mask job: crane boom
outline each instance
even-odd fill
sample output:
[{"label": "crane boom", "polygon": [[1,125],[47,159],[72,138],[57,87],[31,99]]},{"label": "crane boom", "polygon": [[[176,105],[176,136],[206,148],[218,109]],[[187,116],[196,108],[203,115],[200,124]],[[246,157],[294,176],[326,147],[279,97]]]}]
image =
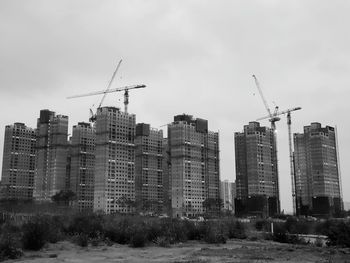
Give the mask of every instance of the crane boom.
[{"label": "crane boom", "polygon": [[258,80],[256,76],[254,75],[252,75],[255,81],[255,83],[259,92],[260,95],[263,101],[265,107],[269,114],[269,117],[272,117],[273,116],[270,109],[264,96],[260,87],[259,81]]},{"label": "crane boom", "polygon": [[111,85],[113,82],[117,72],[118,71],[120,66],[122,62],[122,59],[121,59],[118,64],[115,71],[114,72],[110,81],[107,87],[106,92],[104,92],[104,94],[102,98],[98,107],[102,107],[101,106],[105,98],[107,93],[111,86]]},{"label": "crane boom", "polygon": [[[280,111],[275,113],[274,116],[277,116],[282,115],[287,113],[288,115],[288,112],[297,111],[295,110],[299,110],[302,108],[300,107],[293,107],[295,108],[291,108],[286,110]],[[271,118],[271,116],[263,116],[265,117],[258,118],[257,121],[258,121]]]},{"label": "crane boom", "polygon": [[135,85],[127,86],[119,88],[115,88],[110,90],[100,91],[83,94],[71,96],[67,97],[67,99],[83,97],[97,95],[101,94],[105,94],[115,92],[128,90],[133,89],[144,88],[147,86],[143,84],[139,85]]}]

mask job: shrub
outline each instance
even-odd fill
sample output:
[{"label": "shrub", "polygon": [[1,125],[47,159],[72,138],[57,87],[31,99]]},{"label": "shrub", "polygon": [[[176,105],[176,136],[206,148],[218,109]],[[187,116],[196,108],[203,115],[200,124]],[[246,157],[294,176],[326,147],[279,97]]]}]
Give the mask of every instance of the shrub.
[{"label": "shrub", "polygon": [[131,234],[130,241],[130,245],[133,247],[144,247],[147,241],[147,233],[145,233],[143,228],[140,226],[135,226],[135,227]]},{"label": "shrub", "polygon": [[161,247],[170,247],[170,243],[168,238],[163,236],[159,236],[161,237],[157,237],[155,241],[156,244]]},{"label": "shrub", "polygon": [[247,238],[246,231],[245,233],[245,228],[244,224],[238,221],[230,220],[232,221],[227,222],[228,232],[228,238],[234,238],[243,239]]},{"label": "shrub", "polygon": [[151,242],[154,242],[160,236],[162,236],[162,230],[158,220],[147,218],[146,220],[141,223],[145,225],[145,230],[143,230],[147,232],[147,240]]},{"label": "shrub", "polygon": [[225,231],[224,224],[219,222],[220,223],[209,222],[206,225],[206,233],[204,239],[207,243],[226,243],[227,237]]},{"label": "shrub", "polygon": [[256,230],[261,231],[269,231],[270,229],[270,222],[266,220],[258,220],[255,222],[255,226]]},{"label": "shrub", "polygon": [[82,247],[87,247],[88,245],[88,241],[89,239],[87,234],[83,233],[80,233],[75,236],[74,235],[73,242]]},{"label": "shrub", "polygon": [[160,223],[161,231],[162,236],[164,236],[168,238],[170,243],[172,244],[174,243],[183,242],[187,241],[187,235],[185,229],[183,225],[183,222],[177,219],[165,218],[166,219],[162,219]]},{"label": "shrub", "polygon": [[20,258],[23,254],[22,250],[19,247],[19,245],[15,238],[13,237],[9,234],[5,234],[1,237],[0,242],[0,260],[15,259]]},{"label": "shrub", "polygon": [[282,243],[288,243],[288,237],[286,233],[287,232],[274,232],[272,236],[273,241],[279,242]]},{"label": "shrub", "polygon": [[99,233],[103,233],[103,218],[101,215],[93,214],[79,214],[75,216],[74,216],[67,229],[68,233],[73,235],[80,234],[85,234],[89,237],[92,238],[98,237]]},{"label": "shrub", "polygon": [[204,224],[200,223],[197,224],[191,221],[185,220],[184,222],[183,220],[182,226],[183,226],[186,237],[189,240],[200,240],[204,235],[203,231],[201,227]]},{"label": "shrub", "polygon": [[119,219],[115,218],[111,219],[110,219],[105,223],[104,230],[104,236],[110,240],[110,241],[115,242],[121,244],[125,244],[129,243],[130,239],[131,227],[128,219],[126,218]]},{"label": "shrub", "polygon": [[314,242],[315,246],[319,247],[323,247],[323,242],[321,238],[316,238],[315,243]]},{"label": "shrub", "polygon": [[328,229],[327,230],[328,241],[327,245],[334,245],[346,247],[350,247],[350,222],[344,223],[346,222],[331,222]]},{"label": "shrub", "polygon": [[49,239],[50,234],[55,231],[51,231],[50,226],[50,221],[48,217],[38,216],[26,223],[22,226],[22,230],[23,234],[22,239],[23,248],[31,250],[40,250],[45,244]]}]

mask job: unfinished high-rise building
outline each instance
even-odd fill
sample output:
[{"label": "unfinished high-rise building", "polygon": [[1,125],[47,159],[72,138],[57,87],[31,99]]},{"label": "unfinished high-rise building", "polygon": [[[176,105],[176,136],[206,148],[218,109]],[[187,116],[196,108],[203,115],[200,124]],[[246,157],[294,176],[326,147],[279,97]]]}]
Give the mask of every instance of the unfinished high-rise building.
[{"label": "unfinished high-rise building", "polygon": [[97,109],[96,119],[95,170],[94,207],[94,211],[102,211],[106,213],[112,213],[116,212],[127,213],[134,211],[135,203],[135,145],[134,141],[135,137],[135,115],[123,112],[115,107],[102,107]]},{"label": "unfinished high-rise building", "polygon": [[168,215],[172,215],[171,200],[171,186],[170,169],[171,165],[170,160],[170,153],[169,149],[168,140],[167,138],[163,138],[163,151],[162,149],[163,157],[163,192],[164,210],[163,212]]},{"label": "unfinished high-rise building", "polygon": [[81,211],[86,211],[93,210],[94,194],[94,178],[95,156],[95,130],[90,123],[79,122],[77,125],[73,126],[73,130],[71,139],[70,164],[70,170],[69,187],[76,195],[76,202],[77,208]]},{"label": "unfinished high-rise building", "polygon": [[206,213],[214,214],[218,214],[220,210],[220,201],[219,188],[220,182],[219,159],[219,133],[208,131],[208,121],[203,119],[195,119],[190,115],[183,115],[174,116],[174,122],[168,125],[168,140],[170,167],[169,171],[171,190],[171,204],[173,217],[188,216],[190,217],[202,215]]},{"label": "unfinished high-rise building", "polygon": [[229,212],[234,212],[234,200],[236,188],[235,183],[226,180],[220,182],[220,197],[222,201],[222,207],[224,211]]},{"label": "unfinished high-rise building", "polygon": [[280,212],[279,192],[277,166],[277,161],[274,157],[276,152],[275,145],[275,135],[272,129],[265,127],[261,127],[258,122],[249,122],[249,124],[244,126],[244,132],[238,132],[234,133],[235,145],[236,185],[235,213],[238,215],[252,215],[264,217],[273,215]]},{"label": "unfinished high-rise building", "polygon": [[2,177],[2,189],[0,199],[20,199],[22,200],[33,198],[34,175],[35,171],[35,158],[36,134],[34,129],[28,127],[23,123],[15,123],[12,125],[7,125],[5,128],[5,135],[3,156]]},{"label": "unfinished high-rise building", "polygon": [[304,133],[294,133],[294,140],[295,187],[296,191],[296,206],[298,214],[307,215],[312,214],[316,216],[326,216],[339,214],[343,206],[342,202],[341,187],[338,163],[338,153],[336,139],[336,133],[334,128],[329,126],[322,127],[320,123],[314,123],[304,127]]},{"label": "unfinished high-rise building", "polygon": [[136,127],[135,148],[136,146],[135,172],[136,170],[135,179],[135,193],[137,206],[140,211],[154,213],[158,214],[163,212],[164,208],[164,199],[163,176],[163,131],[152,128],[151,129],[149,124],[139,123]]},{"label": "unfinished high-rise building", "polygon": [[55,112],[47,110],[41,110],[37,123],[37,150],[36,152],[37,164],[34,182],[34,198],[39,201],[51,201],[51,197],[62,190],[66,190],[67,148],[68,126],[68,117],[63,115],[55,115]]}]

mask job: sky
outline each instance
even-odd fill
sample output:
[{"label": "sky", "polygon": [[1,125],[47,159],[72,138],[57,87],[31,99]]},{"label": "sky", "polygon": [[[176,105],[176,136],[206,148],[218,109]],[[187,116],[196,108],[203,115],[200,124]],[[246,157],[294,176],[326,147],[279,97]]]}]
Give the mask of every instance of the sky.
[{"label": "sky", "polygon": [[[303,132],[303,126],[319,121],[322,125],[337,126],[343,195],[345,201],[350,201],[350,131],[349,115],[350,111],[350,34],[346,27],[350,24],[350,1],[297,0],[289,1],[265,0],[256,1],[210,0],[157,0],[67,1],[0,0],[0,103],[1,107],[0,138],[4,138],[5,125],[22,122],[34,128],[41,109],[49,109],[59,114],[68,115],[70,127],[80,121],[88,121],[90,108],[96,107],[100,103],[101,95],[76,99],[66,99],[67,96],[102,90],[106,88],[119,60],[124,59],[111,88],[116,88],[128,85],[145,84],[147,88],[130,91],[129,112],[135,113],[137,122],[149,123],[155,128],[165,129],[165,124],[172,122],[174,115],[185,113],[209,120],[209,130],[220,132],[220,161],[221,179],[235,180],[234,132],[240,132],[247,123],[268,114],[256,88],[252,74],[257,76],[268,104],[272,110],[277,104],[281,110],[299,106],[302,110],[292,113],[292,132]],[[280,191],[281,207],[286,211],[292,211],[291,185],[286,117],[277,123]],[[103,105],[123,107],[123,93],[108,94]],[[0,160],[2,160],[3,139],[0,139]],[[265,120],[260,123],[269,127],[269,121]]]}]

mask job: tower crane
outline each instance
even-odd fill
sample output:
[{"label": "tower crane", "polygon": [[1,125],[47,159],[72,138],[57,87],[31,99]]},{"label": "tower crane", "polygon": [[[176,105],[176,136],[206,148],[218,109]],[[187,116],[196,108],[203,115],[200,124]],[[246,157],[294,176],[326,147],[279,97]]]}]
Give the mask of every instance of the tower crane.
[{"label": "tower crane", "polygon": [[[289,150],[290,168],[292,187],[293,210],[294,216],[296,213],[297,209],[299,209],[297,202],[296,193],[296,186],[294,166],[293,146],[292,142],[291,121],[291,112],[294,111],[302,109],[300,108],[302,107],[297,107],[288,109],[283,111],[278,111],[280,107],[276,106],[274,112],[272,113],[268,105],[260,87],[260,85],[255,75],[253,75],[254,80],[264,104],[265,107],[268,113],[268,116],[267,116],[257,119],[257,121],[267,119],[271,122],[271,127],[273,131],[275,137],[276,124],[274,123],[280,120],[280,115],[288,114],[287,115],[288,134],[289,144]],[[274,153],[276,162],[277,164],[277,149],[276,136],[274,142],[275,149],[275,153]]]},{"label": "tower crane", "polygon": [[[292,185],[292,190],[293,210],[293,214],[296,215],[300,208],[298,202],[297,203],[296,188],[296,184],[295,175],[294,164],[293,145],[292,140],[291,123],[291,113],[292,111],[296,111],[301,109],[301,107],[295,107],[283,111],[277,112],[275,112],[274,116],[276,117],[282,115],[287,114],[288,135],[289,143],[289,149],[290,169]],[[270,115],[258,119],[256,120],[261,120],[271,118]]]},{"label": "tower crane", "polygon": [[[134,89],[144,88],[147,86],[143,84],[140,85],[135,85],[127,86],[119,88],[111,89],[103,91],[99,91],[83,94],[71,96],[67,97],[67,99],[83,97],[97,95],[104,94],[104,95],[103,99],[106,95],[108,93],[123,91],[124,91],[124,101],[125,111],[127,114],[129,99],[129,93],[128,95],[129,90]],[[102,101],[101,102],[99,105],[99,107],[101,107]]]},{"label": "tower crane", "polygon": [[280,107],[276,106],[273,113],[271,111],[264,96],[262,91],[258,80],[256,76],[254,75],[252,75],[254,79],[255,83],[261,97],[264,104],[265,108],[267,111],[269,115],[269,120],[271,123],[271,127],[274,133],[276,129],[275,121],[276,122],[280,120],[280,118],[276,115],[279,108]]},{"label": "tower crane", "polygon": [[[129,90],[131,89],[144,88],[147,86],[143,85],[137,85],[127,86],[110,90],[110,88],[122,62],[122,58],[118,64],[110,80],[106,89],[107,90],[101,91],[93,92],[85,94],[70,96],[66,98],[68,99],[82,97],[96,95],[103,94],[103,96],[97,108],[101,107],[108,92],[109,93],[121,91],[124,91],[124,102],[125,112],[127,113],[128,109],[129,99]],[[94,122],[96,119],[96,113],[93,112],[91,108],[90,109],[90,116],[89,121]]]},{"label": "tower crane", "polygon": [[[122,58],[118,63],[117,67],[116,67],[115,71],[114,71],[110,81],[109,82],[104,94],[100,102],[98,107],[97,108],[101,107],[102,104],[106,96],[107,91],[109,90],[112,84],[117,73],[122,62]],[[96,113],[95,115],[93,111],[90,107],[90,116],[89,121],[94,122],[96,117]],[[73,96],[67,97],[67,99],[79,97],[81,96],[79,95],[75,96]]]}]

